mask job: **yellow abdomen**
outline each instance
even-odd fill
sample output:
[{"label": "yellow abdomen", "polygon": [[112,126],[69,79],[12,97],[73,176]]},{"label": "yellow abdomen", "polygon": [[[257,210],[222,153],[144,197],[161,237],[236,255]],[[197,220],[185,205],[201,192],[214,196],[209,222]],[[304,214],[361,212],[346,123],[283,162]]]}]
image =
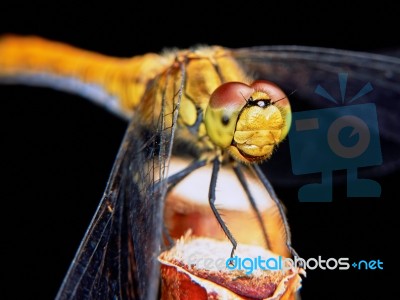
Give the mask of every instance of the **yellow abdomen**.
[{"label": "yellow abdomen", "polygon": [[0,80],[46,86],[80,94],[93,100],[113,111],[128,117],[134,107],[138,104],[144,93],[148,82],[170,65],[170,59],[153,53],[131,58],[122,58],[112,57],[76,48],[72,46],[36,37],[23,37],[9,35],[0,38]]}]

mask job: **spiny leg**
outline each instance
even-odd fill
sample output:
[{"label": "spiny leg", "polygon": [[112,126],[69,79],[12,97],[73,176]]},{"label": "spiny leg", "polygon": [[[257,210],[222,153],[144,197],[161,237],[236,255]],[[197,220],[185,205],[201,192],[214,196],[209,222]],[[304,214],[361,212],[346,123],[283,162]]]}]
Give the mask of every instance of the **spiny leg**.
[{"label": "spiny leg", "polygon": [[168,192],[172,189],[187,176],[193,172],[194,171],[206,165],[207,164],[207,160],[197,160],[188,165],[187,167],[173,175],[169,176],[167,180],[168,190]]},{"label": "spiny leg", "polygon": [[165,238],[168,244],[167,246],[164,241],[163,246],[165,248],[170,248],[174,246],[175,244],[175,243],[172,238],[167,227],[165,223],[163,221],[163,224],[162,231]]},{"label": "spiny leg", "polygon": [[[169,176],[166,180],[168,190],[166,191],[168,192],[171,190],[180,182],[187,176],[192,172],[199,168],[203,167],[207,164],[207,160],[197,160],[188,165],[187,167],[173,175]],[[153,190],[156,191],[164,185],[165,181],[159,181],[154,185]]]},{"label": "spiny leg", "polygon": [[221,163],[218,156],[213,160],[213,166],[211,179],[210,183],[209,194],[209,203],[212,210],[216,218],[224,232],[232,244],[233,248],[232,249],[230,258],[231,257],[232,258],[235,250],[237,246],[237,243],[235,239],[231,233],[222,219],[222,218],[215,206],[216,195],[215,194],[217,178]]},{"label": "spiny leg", "polygon": [[236,164],[233,165],[233,169],[243,188],[254,211],[259,222],[262,230],[267,247],[270,247],[271,244],[263,221],[259,210],[251,193],[245,177],[241,169],[240,165]]},{"label": "spiny leg", "polygon": [[[167,178],[167,184],[168,188],[167,193],[171,191],[173,187],[174,187],[192,172],[206,165],[207,164],[207,160],[196,160],[182,170],[172,175]],[[169,245],[169,247],[171,247],[175,244],[171,236],[167,227],[163,223],[163,233]]]},{"label": "spiny leg", "polygon": [[300,257],[294,249],[291,244],[291,237],[290,228],[284,210],[283,205],[277,196],[271,184],[267,178],[258,165],[252,165],[252,167],[256,174],[263,184],[269,193],[272,199],[275,203],[277,205],[280,216],[284,225],[285,234],[286,240],[286,245],[288,248],[291,254],[295,257]]}]

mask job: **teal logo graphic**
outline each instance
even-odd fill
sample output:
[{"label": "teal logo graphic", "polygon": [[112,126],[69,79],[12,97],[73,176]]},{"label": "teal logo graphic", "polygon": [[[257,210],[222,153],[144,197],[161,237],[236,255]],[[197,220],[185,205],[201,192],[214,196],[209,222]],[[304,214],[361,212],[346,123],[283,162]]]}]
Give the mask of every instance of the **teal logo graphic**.
[{"label": "teal logo graphic", "polygon": [[347,197],[379,197],[381,193],[381,188],[379,183],[370,179],[362,179],[357,177],[357,168],[378,165],[382,164],[382,157],[380,145],[377,115],[375,104],[371,103],[361,104],[353,104],[356,100],[373,90],[371,83],[365,84],[358,93],[349,99],[346,100],[347,74],[341,72],[338,77],[341,99],[337,100],[319,84],[314,91],[326,100],[336,103],[338,107],[298,112],[293,113],[293,120],[292,127],[289,133],[289,142],[293,174],[300,175],[321,172],[321,182],[304,185],[299,189],[298,197],[301,202],[331,202],[333,185],[332,180],[332,171],[337,170],[347,170]]}]

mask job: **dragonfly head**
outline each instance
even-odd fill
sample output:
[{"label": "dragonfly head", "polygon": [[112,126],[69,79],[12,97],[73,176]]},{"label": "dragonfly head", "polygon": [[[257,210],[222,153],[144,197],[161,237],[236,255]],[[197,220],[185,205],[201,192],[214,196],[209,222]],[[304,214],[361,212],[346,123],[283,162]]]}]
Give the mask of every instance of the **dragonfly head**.
[{"label": "dragonfly head", "polygon": [[221,85],[212,93],[205,115],[205,124],[208,135],[213,143],[223,149],[227,149],[235,159],[247,163],[256,162],[260,162],[269,158],[275,148],[286,136],[289,130],[291,122],[291,113],[289,101],[286,95],[278,86],[271,82],[262,80],[258,80],[249,85],[238,82],[228,82]]}]

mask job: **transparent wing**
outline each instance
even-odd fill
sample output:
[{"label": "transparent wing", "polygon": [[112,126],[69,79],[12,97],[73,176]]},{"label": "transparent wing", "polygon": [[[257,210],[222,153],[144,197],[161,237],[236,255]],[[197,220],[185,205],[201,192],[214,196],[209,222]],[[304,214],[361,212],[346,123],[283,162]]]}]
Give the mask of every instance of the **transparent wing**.
[{"label": "transparent wing", "polygon": [[[379,129],[380,145],[383,159],[381,164],[358,169],[360,176],[381,176],[398,169],[400,165],[400,124],[398,120],[400,116],[400,61],[399,57],[334,49],[297,46],[268,46],[233,50],[234,55],[255,78],[271,80],[281,86],[290,97],[292,108],[295,112],[338,107],[356,104],[375,103]],[[264,165],[265,171],[274,184],[285,185],[308,183],[315,174],[308,174],[300,176],[294,176],[288,162],[291,162],[289,144],[287,139],[268,162]],[[313,142],[315,148],[320,147],[321,143],[317,139]],[[337,115],[330,118],[340,117],[340,109],[338,109]],[[291,130],[296,130],[296,124],[292,124]],[[317,153],[318,149],[312,150]]]},{"label": "transparent wing", "polygon": [[158,293],[159,277],[159,268],[157,258],[160,251],[164,201],[166,190],[164,179],[167,175],[168,166],[171,150],[184,75],[183,67],[170,70],[155,80],[152,84],[153,95],[159,95],[159,101],[148,99],[142,103],[138,110],[152,112],[153,114],[136,113],[133,117],[122,143],[103,197],[59,291],[56,299],[155,299]]}]

